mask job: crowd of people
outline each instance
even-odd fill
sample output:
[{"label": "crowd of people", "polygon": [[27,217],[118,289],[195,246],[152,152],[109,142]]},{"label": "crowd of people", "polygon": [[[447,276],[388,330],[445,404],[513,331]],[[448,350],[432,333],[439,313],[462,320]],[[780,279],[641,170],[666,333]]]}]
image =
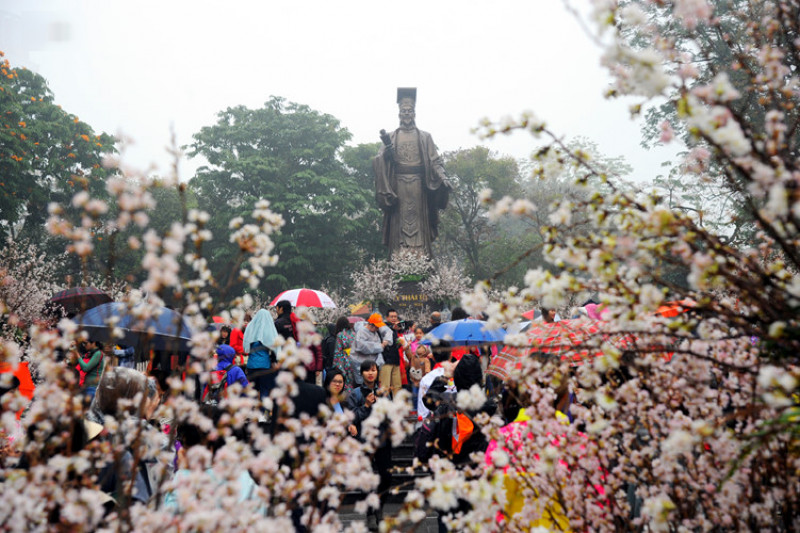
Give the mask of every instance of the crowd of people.
[{"label": "crowd of people", "polygon": [[[295,383],[294,415],[321,416],[322,412],[347,415],[347,435],[364,442],[363,426],[379,398],[411,398],[410,413],[415,419],[414,454],[422,466],[435,454],[445,455],[457,464],[472,460],[474,452],[484,452],[490,444],[474,420],[479,413],[497,415],[501,396],[489,394],[483,405],[471,411],[456,408],[455,394],[475,388],[493,390],[484,375],[489,352],[475,348],[450,346],[445,340],[432,344],[425,334],[441,323],[441,314],[434,311],[427,326],[403,321],[396,310],[390,309],[384,318],[379,312],[357,322],[343,316],[327,327],[327,334],[319,345],[309,347],[314,355],[306,367],[306,380]],[[215,364],[212,371],[195,376],[194,398],[211,419],[219,418],[220,403],[232,391],[256,390],[262,401],[276,388],[286,342],[298,342],[298,320],[289,301],[280,301],[273,313],[265,308],[246,316],[242,328],[225,325],[209,328],[216,333]],[[79,383],[90,406],[83,431],[77,437],[78,448],[101,435],[106,418],[118,416],[126,403],[141,398],[135,424],[158,424],[168,435],[171,424],[151,419],[160,402],[170,394],[169,378],[186,372],[186,358],[153,353],[145,373],[130,367],[132,349],[88,340],[75,347],[66,361],[79,377]],[[132,456],[124,456],[121,471],[118,462],[104,470],[98,485],[108,496],[111,507],[116,500],[121,475],[133,481],[132,499],[145,503],[154,497],[153,487],[158,483],[148,471],[146,462],[134,463]],[[378,440],[370,449],[370,461],[380,480],[376,490],[382,505],[367,515],[369,529],[377,529],[392,480],[392,444],[387,424],[382,425]],[[174,479],[187,475],[186,449],[203,445],[213,452],[221,443],[210,438],[208,433],[193,425],[182,424],[174,429]],[[260,423],[273,434],[282,429],[280,415],[265,408]],[[239,480],[242,498],[253,498],[253,479],[243,470]],[[514,422],[520,408],[500,409],[509,423]],[[180,510],[174,495],[166,494],[165,508]],[[467,318],[462,309],[454,309],[454,318]],[[297,528],[303,530],[298,517]]]}]

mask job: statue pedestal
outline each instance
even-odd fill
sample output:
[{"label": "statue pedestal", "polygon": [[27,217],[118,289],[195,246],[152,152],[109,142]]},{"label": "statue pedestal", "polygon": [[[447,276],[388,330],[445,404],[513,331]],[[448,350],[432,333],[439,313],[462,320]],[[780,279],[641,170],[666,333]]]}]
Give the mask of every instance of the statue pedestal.
[{"label": "statue pedestal", "polygon": [[421,282],[417,281],[400,281],[397,294],[397,298],[388,305],[387,309],[392,308],[396,309],[401,319],[420,319],[432,310],[440,308],[440,302],[435,301],[426,294],[421,291]]}]

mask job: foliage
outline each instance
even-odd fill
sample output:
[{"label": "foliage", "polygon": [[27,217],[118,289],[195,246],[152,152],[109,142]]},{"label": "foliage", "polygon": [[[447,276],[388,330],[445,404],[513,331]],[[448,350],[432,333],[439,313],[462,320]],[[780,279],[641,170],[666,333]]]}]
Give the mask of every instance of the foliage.
[{"label": "foliage", "polygon": [[[655,185],[669,183],[668,190],[684,192],[681,208],[694,210],[695,215],[704,218],[706,222],[726,227],[718,231],[736,247],[754,245],[757,228],[746,204],[753,199],[742,190],[747,187],[747,180],[723,167],[719,167],[717,159],[704,157],[706,146],[697,136],[697,131],[680,116],[681,112],[674,104],[678,94],[702,83],[716,91],[734,91],[738,94],[726,104],[739,121],[751,125],[753,139],[763,142],[768,140],[764,134],[770,109],[781,109],[788,127],[784,134],[787,146],[797,146],[800,141],[800,132],[791,126],[799,117],[792,94],[769,86],[769,82],[759,74],[761,59],[739,45],[752,39],[771,40],[782,68],[790,72],[800,67],[800,61],[796,54],[783,52],[792,48],[793,35],[784,31],[795,10],[791,1],[774,14],[772,3],[756,3],[743,0],[726,0],[713,3],[714,25],[706,26],[701,23],[689,28],[678,19],[668,17],[670,7],[651,2],[634,4],[620,12],[636,17],[644,16],[664,40],[670,42],[675,54],[698,60],[675,62],[666,72],[680,77],[683,81],[666,90],[672,91],[670,100],[640,107],[646,109],[642,145],[648,147],[661,143],[670,144],[674,138],[684,141],[689,148],[683,153],[690,168],[674,168]],[[634,48],[647,50],[648,33],[623,26],[626,39]],[[695,196],[698,184],[714,190]],[[686,16],[691,19],[692,8],[685,8]],[[764,93],[769,93],[769,106],[763,99]],[[777,17],[770,25],[766,23],[773,14]]]},{"label": "foliage", "polygon": [[[239,106],[220,112],[216,124],[202,128],[194,137],[189,156],[204,156],[209,164],[200,168],[190,184],[197,196],[199,206],[212,214],[207,226],[214,235],[210,243],[212,271],[224,270],[236,253],[236,248],[220,238],[229,220],[250,211],[258,198],[269,198],[272,211],[282,216],[285,224],[280,234],[275,236],[276,251],[282,261],[269,273],[262,288],[269,295],[296,286],[315,286],[344,280],[361,252],[356,245],[374,222],[368,215],[371,193],[359,186],[360,173],[357,167],[349,174],[337,156],[350,136],[334,117],[274,96],[259,110]],[[351,153],[350,162],[358,167],[361,163],[358,156]]]},{"label": "foliage", "polygon": [[103,178],[108,174],[102,165],[104,156],[115,152],[114,138],[104,133],[96,134],[91,127],[54,103],[54,98],[43,77],[27,69],[13,67],[0,51],[0,107],[3,111],[0,120],[0,211],[0,230],[4,235],[13,237],[22,234],[38,241],[43,238],[43,224],[47,216],[47,206],[51,201],[67,205],[72,195],[84,188],[97,197],[103,197]]},{"label": "foliage", "polygon": [[511,157],[499,157],[484,147],[478,146],[443,154],[443,159],[448,176],[453,186],[448,209],[443,212],[441,223],[441,242],[437,248],[453,248],[458,255],[465,258],[471,275],[476,278],[484,278],[488,273],[485,262],[487,257],[481,253],[485,246],[501,233],[501,229],[492,224],[486,216],[486,210],[480,199],[480,192],[488,188],[501,195],[517,196],[519,191],[517,163]]},{"label": "foliage", "polygon": [[[687,132],[706,152],[688,151],[679,169],[690,169],[702,162],[712,178],[722,179],[741,196],[746,214],[756,222],[758,247],[739,250],[692,212],[669,209],[658,195],[623,190],[603,169],[566,145],[535,116],[526,113],[516,124],[487,125],[485,134],[525,128],[563,153],[579,169],[578,184],[594,182],[608,192],[557,202],[549,211],[549,225],[543,229],[545,259],[558,270],[535,269],[527,272],[524,288],[510,290],[492,302],[481,285],[462,301],[469,312],[488,310],[494,322],[512,319],[532,300],[556,308],[578,291],[597,292],[610,311],[602,334],[580,345],[581,353],[599,351],[604,356],[571,372],[567,366],[532,360],[523,365],[518,392],[533,419],[529,444],[498,458],[498,467],[513,462],[535,475],[526,480],[526,487],[537,494],[540,502],[560,501],[571,526],[613,530],[758,529],[792,530],[800,508],[796,470],[800,455],[791,415],[798,391],[797,320],[798,225],[796,208],[796,154],[789,137],[795,130],[796,73],[798,2],[767,2],[728,13],[748,29],[745,43],[729,41],[729,52],[748,75],[747,90],[736,89],[724,75],[700,80],[696,65],[716,65],[700,39],[682,51],[658,24],[648,24],[637,2],[620,9],[615,3],[597,2],[594,17],[599,24],[598,41],[605,43],[605,58],[619,94],[666,99]],[[668,29],[678,23],[687,35],[724,34],[727,17],[711,18],[712,6],[704,1],[659,2]],[[566,379],[580,400],[571,412],[587,432],[555,427],[551,387]],[[687,301],[690,311],[668,319],[655,312],[668,296]],[[757,95],[765,109],[764,122],[741,112],[741,100]],[[686,285],[677,284],[661,273],[663,263],[687,269]],[[531,219],[531,213],[510,209],[507,202],[489,200],[494,216],[515,215]],[[636,30],[657,47],[630,49],[624,37]],[[535,455],[553,434],[560,435],[557,449],[548,451],[547,461]],[[526,508],[513,517],[512,528],[528,524],[535,515]],[[487,518],[483,509],[458,518],[461,525]],[[453,496],[462,496],[487,478],[481,474]],[[624,491],[633,489],[635,497],[623,498]],[[580,231],[587,220],[593,230]],[[673,359],[666,365],[664,351]]]},{"label": "foliage", "polygon": [[385,260],[372,259],[369,263],[351,273],[351,294],[354,301],[369,301],[375,303],[383,302],[388,303],[396,298],[398,287],[398,277],[394,275],[391,261]]},{"label": "foliage", "polygon": [[466,292],[470,288],[471,281],[464,271],[464,269],[456,262],[438,258],[432,261],[430,273],[420,286],[421,291],[429,296],[433,301],[450,303],[459,300],[462,294]]},{"label": "foliage", "polygon": [[60,289],[56,281],[56,273],[63,258],[49,257],[38,250],[36,246],[25,240],[13,240],[9,238],[4,247],[0,249],[0,337],[7,339],[16,339],[21,342],[27,328],[49,317],[45,316],[48,299]]}]

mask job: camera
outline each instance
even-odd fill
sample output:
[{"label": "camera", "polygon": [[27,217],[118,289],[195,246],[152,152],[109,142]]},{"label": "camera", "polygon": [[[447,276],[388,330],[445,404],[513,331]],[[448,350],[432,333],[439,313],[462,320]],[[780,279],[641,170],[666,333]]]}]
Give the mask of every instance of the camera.
[{"label": "camera", "polygon": [[398,331],[404,331],[409,328],[411,324],[407,321],[405,320],[401,320],[403,321],[399,321],[394,325],[394,329]]}]

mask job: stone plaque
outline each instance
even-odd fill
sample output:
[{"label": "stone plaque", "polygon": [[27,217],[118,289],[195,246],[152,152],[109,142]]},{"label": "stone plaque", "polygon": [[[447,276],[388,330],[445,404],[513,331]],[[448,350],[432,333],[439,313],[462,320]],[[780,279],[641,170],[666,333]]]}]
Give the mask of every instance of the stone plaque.
[{"label": "stone plaque", "polygon": [[391,302],[389,308],[393,308],[397,310],[401,319],[406,319],[412,317],[418,317],[434,308],[438,308],[439,302],[435,301],[425,294],[420,290],[420,282],[416,281],[400,281],[399,285],[397,299]]}]

